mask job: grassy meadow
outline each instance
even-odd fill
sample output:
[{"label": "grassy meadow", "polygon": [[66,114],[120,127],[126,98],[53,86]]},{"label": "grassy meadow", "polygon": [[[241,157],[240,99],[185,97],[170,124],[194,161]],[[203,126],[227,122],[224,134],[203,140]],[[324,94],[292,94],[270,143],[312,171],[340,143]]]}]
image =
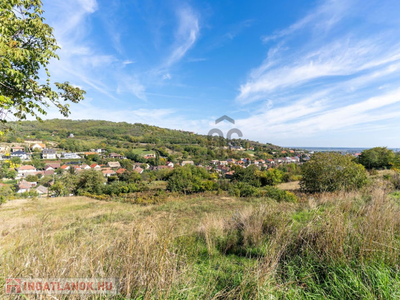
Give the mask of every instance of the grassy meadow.
[{"label": "grassy meadow", "polygon": [[58,278],[97,277],[115,277],[119,279],[120,293],[118,299],[400,299],[400,206],[400,195],[393,193],[382,181],[378,181],[361,192],[326,194],[315,196],[303,196],[298,203],[277,202],[269,199],[243,199],[212,195],[173,200],[157,205],[140,206],[127,203],[108,202],[82,197],[28,199],[10,201],[0,207],[0,280],[2,287],[6,277]]}]

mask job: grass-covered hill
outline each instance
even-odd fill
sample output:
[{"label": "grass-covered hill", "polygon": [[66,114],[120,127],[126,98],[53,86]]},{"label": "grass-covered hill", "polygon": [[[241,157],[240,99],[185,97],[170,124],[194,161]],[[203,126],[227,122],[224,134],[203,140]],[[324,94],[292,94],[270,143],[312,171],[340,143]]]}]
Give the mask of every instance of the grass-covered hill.
[{"label": "grass-covered hill", "polygon": [[[81,278],[86,277],[119,278],[119,296],[114,299],[399,299],[400,295],[400,220],[398,216],[400,211],[398,194],[387,194],[387,188],[378,184],[359,192],[313,195],[297,203],[277,202],[270,199],[248,199],[214,196],[174,199],[158,205],[136,206],[125,203],[99,201],[83,197],[27,199],[10,201],[0,207],[0,268],[7,277]],[[0,275],[0,284],[6,279]],[[4,287],[0,292],[4,297]]]},{"label": "grass-covered hill", "polygon": [[[186,131],[162,128],[155,126],[137,123],[133,124],[125,122],[115,122],[99,120],[79,120],[57,119],[52,119],[40,122],[36,121],[25,121],[17,123],[10,123],[12,130],[3,138],[3,141],[16,142],[24,140],[27,138],[51,141],[57,141],[67,138],[72,133],[75,139],[99,139],[103,140],[105,139],[131,142],[154,143],[187,144],[204,144],[227,145],[228,141],[223,138],[211,138],[205,135],[201,135]],[[282,148],[271,144],[264,144],[247,140],[234,140],[235,145],[250,146],[263,146],[272,149],[279,149]]]},{"label": "grass-covered hill", "polygon": [[[12,129],[4,136],[0,138],[1,143],[23,143],[28,140],[40,140],[52,147],[68,151],[90,151],[90,149],[105,149],[109,152],[117,152],[123,154],[137,150],[159,150],[161,155],[174,154],[177,158],[198,160],[198,162],[213,159],[244,157],[254,156],[258,158],[269,158],[275,153],[281,155],[281,150],[289,150],[278,146],[240,139],[228,140],[224,138],[196,134],[192,132],[162,128],[138,123],[132,124],[124,122],[114,122],[98,120],[77,120],[53,119],[40,122],[36,121],[25,121],[17,123],[10,123]],[[228,145],[243,147],[243,151],[230,151]],[[73,138],[68,137],[73,133]]]}]

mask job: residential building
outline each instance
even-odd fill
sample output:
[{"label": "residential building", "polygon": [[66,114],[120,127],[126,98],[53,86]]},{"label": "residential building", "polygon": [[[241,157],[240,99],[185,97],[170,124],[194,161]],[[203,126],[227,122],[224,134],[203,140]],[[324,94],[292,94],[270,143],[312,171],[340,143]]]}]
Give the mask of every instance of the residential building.
[{"label": "residential building", "polygon": [[80,159],[81,157],[75,153],[62,153],[63,160],[64,159]]},{"label": "residential building", "polygon": [[34,145],[30,147],[33,152],[36,148],[37,149],[41,151],[46,148],[45,144],[41,143],[35,143]]},{"label": "residential building", "polygon": [[188,165],[194,165],[194,162],[192,161],[182,161],[181,165],[183,166]]},{"label": "residential building", "polygon": [[120,154],[116,153],[111,153],[107,156],[110,158],[117,159],[121,159],[124,157]]},{"label": "residential building", "polygon": [[24,177],[28,175],[34,175],[37,171],[35,167],[31,165],[23,165],[18,168],[17,169],[17,177]]},{"label": "residential building", "polygon": [[21,146],[15,146],[11,148],[11,152],[21,151],[25,151],[25,147]]},{"label": "residential building", "polygon": [[101,167],[96,163],[92,163],[94,164],[90,165],[90,168],[97,170],[101,170]]},{"label": "residential building", "polygon": [[29,154],[23,151],[13,151],[15,152],[11,152],[10,155],[11,159],[13,157],[18,157],[22,160],[25,160],[29,159]]},{"label": "residential building", "polygon": [[54,149],[43,149],[42,152],[42,158],[45,159],[54,159],[58,158],[56,156],[56,150]]},{"label": "residential building", "polygon": [[126,170],[127,169],[121,168],[117,170],[116,173],[119,174],[123,174]]},{"label": "residential building", "polygon": [[132,170],[138,173],[141,174],[142,174],[144,170],[140,167],[137,167]]},{"label": "residential building", "polygon": [[47,170],[47,168],[51,168],[51,169],[55,170],[59,168],[60,168],[61,164],[60,166],[60,163],[49,163],[45,165],[45,170]]},{"label": "residential building", "polygon": [[109,177],[115,174],[116,174],[116,172],[110,169],[104,169],[106,170],[102,170],[102,172],[105,177]]},{"label": "residential building", "polygon": [[26,181],[21,181],[19,185],[18,184],[18,189],[17,193],[22,193],[29,192],[32,187],[32,185]]},{"label": "residential building", "polygon": [[64,171],[66,170],[69,170],[70,168],[70,166],[66,165],[64,165],[59,168]]},{"label": "residential building", "polygon": [[41,185],[36,188],[36,192],[40,195],[47,195],[48,193],[48,189],[45,187]]},{"label": "residential building", "polygon": [[108,162],[107,165],[108,167],[113,168],[119,168],[121,167],[119,162]]}]

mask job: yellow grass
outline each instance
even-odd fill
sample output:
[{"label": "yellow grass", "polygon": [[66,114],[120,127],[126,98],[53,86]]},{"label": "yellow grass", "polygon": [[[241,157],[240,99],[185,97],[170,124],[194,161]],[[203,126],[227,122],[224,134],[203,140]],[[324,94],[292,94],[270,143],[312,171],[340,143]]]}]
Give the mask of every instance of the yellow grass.
[{"label": "yellow grass", "polygon": [[292,191],[296,191],[300,189],[299,181],[291,181],[293,182],[288,182],[282,183],[277,185],[278,188],[282,190]]}]

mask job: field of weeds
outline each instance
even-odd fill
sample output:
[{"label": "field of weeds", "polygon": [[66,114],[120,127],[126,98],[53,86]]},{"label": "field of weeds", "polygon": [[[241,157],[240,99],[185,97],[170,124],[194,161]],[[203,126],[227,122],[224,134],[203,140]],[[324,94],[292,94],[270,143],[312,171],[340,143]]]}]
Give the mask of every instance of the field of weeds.
[{"label": "field of weeds", "polygon": [[114,277],[119,279],[119,299],[396,299],[400,298],[400,198],[383,184],[377,183],[361,192],[328,194],[303,197],[299,203],[276,202],[269,199],[239,199],[227,197],[207,197],[167,202],[159,205],[140,206],[123,203],[99,201],[83,197],[13,200],[0,207],[0,254],[1,286],[10,277],[53,278]]}]

